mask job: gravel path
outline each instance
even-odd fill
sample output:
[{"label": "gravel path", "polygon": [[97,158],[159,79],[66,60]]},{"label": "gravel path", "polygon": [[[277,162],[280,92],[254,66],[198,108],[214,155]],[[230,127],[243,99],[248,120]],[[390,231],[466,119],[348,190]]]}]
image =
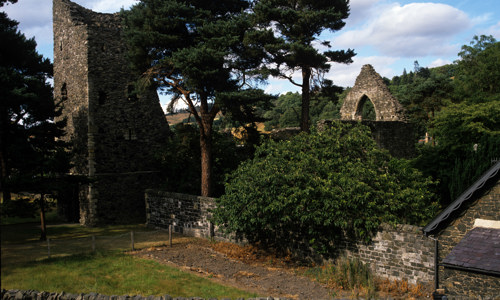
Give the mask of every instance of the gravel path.
[{"label": "gravel path", "polygon": [[133,252],[132,254],[143,258],[155,260],[163,264],[172,265],[210,279],[216,282],[236,287],[245,290],[257,293],[262,296],[266,296],[299,299],[332,299],[332,291],[313,281],[307,278],[295,275],[293,272],[282,268],[268,267],[262,264],[248,264],[229,258],[222,254],[213,250],[207,241],[194,239],[187,242],[174,244],[173,247],[154,247]]}]

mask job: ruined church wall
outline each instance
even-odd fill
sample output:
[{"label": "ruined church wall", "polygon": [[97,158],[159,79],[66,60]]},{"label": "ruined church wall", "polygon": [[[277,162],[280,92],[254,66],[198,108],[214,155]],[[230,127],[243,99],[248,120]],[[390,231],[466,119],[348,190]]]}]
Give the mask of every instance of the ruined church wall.
[{"label": "ruined church wall", "polygon": [[66,97],[63,116],[68,118],[67,139],[72,142],[75,153],[73,160],[75,166],[74,173],[87,176],[91,179],[90,183],[82,186],[79,199],[80,205],[80,222],[85,225],[94,225],[100,223],[123,223],[133,221],[144,221],[145,211],[143,194],[146,188],[155,186],[159,181],[158,168],[154,158],[166,141],[168,133],[168,126],[159,102],[158,96],[154,90],[135,95],[132,85],[136,77],[129,69],[126,44],[122,37],[121,18],[119,14],[108,14],[96,13],[68,0],[54,0],[54,78],[56,95],[65,85],[67,89],[66,96],[59,92],[59,98]]},{"label": "ruined church wall", "polygon": [[371,65],[364,65],[362,68],[360,73],[356,79],[355,84],[347,96],[340,111],[342,121],[343,120],[361,120],[361,108],[364,101],[371,101],[374,107],[376,115],[376,121],[404,121],[405,119],[403,107],[391,93],[381,77],[374,69]]},{"label": "ruined church wall", "polygon": [[92,126],[90,130],[95,135],[96,157],[96,174],[121,173],[148,171],[156,169],[152,159],[166,138],[168,127],[155,90],[137,94],[133,91],[133,85],[136,78],[129,69],[126,45],[122,37],[121,20],[119,14],[104,14],[92,13],[92,18],[89,28],[89,109]]},{"label": "ruined church wall", "polygon": [[[388,149],[392,156],[403,158],[410,158],[415,156],[415,145],[417,141],[415,134],[415,128],[413,124],[406,122],[406,118],[404,108],[391,93],[381,77],[374,69],[371,65],[364,65],[356,79],[355,84],[346,97],[340,111],[342,122],[349,123],[360,122],[371,129],[372,136],[377,143],[381,148]],[[370,101],[373,105],[375,111],[376,117],[375,121],[367,120],[362,120],[363,110],[363,105],[366,101]],[[319,126],[328,125],[329,121],[322,121]]]},{"label": "ruined church wall", "polygon": [[54,1],[53,8],[54,56],[54,96],[57,101],[62,101],[63,109],[62,117],[67,118],[66,134],[65,139],[72,142],[74,155],[73,160],[74,168],[73,172],[77,174],[88,174],[88,166],[87,136],[88,116],[88,86],[87,71],[88,61],[87,44],[88,34],[86,24],[80,21],[76,21],[74,15],[78,13],[68,5],[67,1]]}]

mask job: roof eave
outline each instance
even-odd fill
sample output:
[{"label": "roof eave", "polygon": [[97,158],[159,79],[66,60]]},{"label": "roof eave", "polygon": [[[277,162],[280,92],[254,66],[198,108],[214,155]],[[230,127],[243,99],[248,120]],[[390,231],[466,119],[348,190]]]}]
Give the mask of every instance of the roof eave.
[{"label": "roof eave", "polygon": [[442,263],[438,265],[445,267],[446,268],[452,269],[469,272],[478,273],[493,276],[500,277],[500,272],[491,270],[487,270],[475,268],[467,267],[463,267],[451,264]]},{"label": "roof eave", "polygon": [[500,165],[500,161],[498,161],[489,169],[474,183],[467,189],[453,202],[423,228],[422,230],[426,236],[432,235],[440,227],[439,225],[448,219],[452,213],[456,211],[461,208],[463,204],[467,202],[479,191],[484,187],[487,182],[499,175]]}]

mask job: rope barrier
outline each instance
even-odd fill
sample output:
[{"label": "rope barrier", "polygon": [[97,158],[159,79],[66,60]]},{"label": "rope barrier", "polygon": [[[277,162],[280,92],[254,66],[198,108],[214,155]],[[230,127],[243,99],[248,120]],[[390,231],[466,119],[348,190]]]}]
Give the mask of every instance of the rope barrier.
[{"label": "rope barrier", "polygon": [[[170,225],[169,229],[158,229],[151,231],[132,231],[120,234],[110,235],[93,235],[84,237],[68,238],[61,238],[57,239],[51,238],[47,238],[47,256],[49,259],[57,254],[58,247],[64,248],[65,252],[69,250],[71,254],[83,253],[91,250],[92,253],[99,249],[112,250],[114,249],[119,250],[127,249],[135,250],[138,242],[143,243],[153,243],[164,242],[164,244],[169,244],[172,248],[172,228]],[[156,237],[156,239],[148,240],[151,237]],[[127,243],[129,243],[129,247],[126,247]],[[85,244],[89,246],[84,247]],[[74,250],[70,248],[77,248]],[[100,242],[100,247],[98,242]]]}]

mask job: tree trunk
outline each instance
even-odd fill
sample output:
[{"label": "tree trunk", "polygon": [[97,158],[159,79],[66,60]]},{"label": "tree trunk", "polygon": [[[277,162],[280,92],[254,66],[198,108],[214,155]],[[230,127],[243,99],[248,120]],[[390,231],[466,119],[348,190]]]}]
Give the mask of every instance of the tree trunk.
[{"label": "tree trunk", "polygon": [[205,121],[204,128],[200,128],[200,137],[201,159],[201,196],[209,197],[212,196],[212,185],[213,187],[212,178],[212,140],[211,123],[208,127]]},{"label": "tree trunk", "polygon": [[0,143],[0,165],[1,169],[0,178],[0,188],[2,192],[2,198],[4,203],[10,201],[11,199],[11,193],[7,183],[7,180],[9,176],[9,170],[7,164],[7,160],[5,156],[6,151],[5,150],[4,145],[4,141],[3,137],[0,137],[1,138]]},{"label": "tree trunk", "polygon": [[40,211],[41,229],[41,234],[40,239],[41,241],[45,241],[47,238],[46,230],[45,215],[45,211],[44,194],[42,193],[40,197]]},{"label": "tree trunk", "polygon": [[304,132],[309,132],[310,126],[309,110],[310,104],[310,85],[311,69],[308,67],[302,67],[302,81],[303,79],[302,88],[302,102],[301,109],[302,107],[301,116],[300,130]]},{"label": "tree trunk", "polygon": [[212,166],[212,131],[213,121],[218,110],[216,104],[209,110],[207,95],[200,92],[200,115],[198,124],[200,128],[200,139],[201,161],[201,196],[211,197],[213,192]]},{"label": "tree trunk", "polygon": [[213,166],[212,159],[212,128],[215,117],[219,111],[218,107],[215,103],[209,111],[208,96],[203,93],[199,93],[200,101],[200,110],[198,115],[196,108],[191,100],[189,92],[181,89],[180,91],[185,97],[191,112],[195,118],[199,127],[200,133],[201,170],[201,196],[211,197],[213,192],[212,171]]}]

